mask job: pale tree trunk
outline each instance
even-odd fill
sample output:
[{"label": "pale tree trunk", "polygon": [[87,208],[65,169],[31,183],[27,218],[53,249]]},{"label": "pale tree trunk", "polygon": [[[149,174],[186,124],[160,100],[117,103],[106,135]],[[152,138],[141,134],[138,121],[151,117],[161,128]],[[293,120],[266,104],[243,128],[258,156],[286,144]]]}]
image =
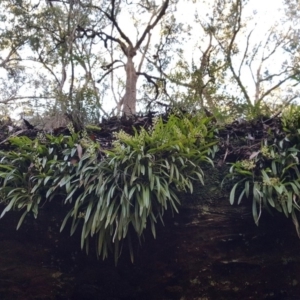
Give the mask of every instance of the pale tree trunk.
[{"label": "pale tree trunk", "polygon": [[136,88],[138,76],[135,69],[133,61],[133,56],[135,55],[135,51],[134,53],[128,55],[127,58],[127,62],[125,66],[126,76],[126,86],[125,93],[121,101],[123,105],[123,107],[122,111],[124,115],[128,116],[136,114]]},{"label": "pale tree trunk", "polygon": [[[105,34],[102,30],[98,32],[93,29],[87,29],[79,28],[79,30],[83,35],[81,36],[87,36],[88,38],[98,36],[103,40],[106,46],[108,40],[118,43],[127,59],[126,66],[125,64],[126,80],[125,93],[121,100],[117,105],[117,113],[121,111],[123,115],[128,116],[136,114],[136,89],[138,74],[140,73],[143,62],[148,49],[151,36],[151,30],[155,27],[165,14],[169,4],[169,0],[165,0],[160,7],[149,3],[143,4],[141,6],[153,12],[146,27],[139,38],[134,45],[126,34],[121,29],[117,21],[118,9],[116,9],[115,1],[111,0],[111,9],[108,11],[97,6],[96,8],[100,10],[104,15],[112,24],[112,30],[116,29],[121,38],[117,38],[112,35]],[[142,58],[136,72],[133,62],[133,58],[138,50],[141,50],[142,54]],[[114,70],[113,66],[115,62],[120,60],[116,60],[110,64],[106,75]],[[141,47],[147,36],[148,38],[147,45],[141,49]],[[86,32],[93,33],[93,35],[88,34]]]}]

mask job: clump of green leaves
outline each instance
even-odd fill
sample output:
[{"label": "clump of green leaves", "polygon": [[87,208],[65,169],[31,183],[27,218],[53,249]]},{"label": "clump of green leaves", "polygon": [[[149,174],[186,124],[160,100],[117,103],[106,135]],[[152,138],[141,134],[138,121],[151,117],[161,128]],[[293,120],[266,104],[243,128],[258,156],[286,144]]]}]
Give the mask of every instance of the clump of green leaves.
[{"label": "clump of green leaves", "polygon": [[61,136],[56,137],[41,134],[32,140],[25,136],[9,138],[11,146],[14,150],[5,152],[1,152],[0,171],[0,202],[8,204],[0,216],[3,217],[5,213],[12,209],[25,210],[19,222],[18,228],[29,211],[32,212],[35,218],[38,216],[38,209],[41,201],[46,201],[49,197],[50,201],[55,195],[48,192],[54,189],[60,184],[59,180],[65,176],[74,173],[74,166],[67,158],[65,151],[74,147],[81,151],[79,134],[73,132],[71,136]]},{"label": "clump of green leaves", "polygon": [[295,146],[289,147],[287,141],[282,141],[278,143],[270,145],[264,144],[259,151],[252,153],[248,159],[233,163],[230,169],[230,177],[237,181],[232,188],[230,195],[230,203],[233,204],[237,198],[238,205],[244,197],[252,198],[252,211],[255,222],[257,226],[262,212],[262,208],[270,209],[274,207],[277,211],[282,212],[287,216],[291,216],[296,228],[298,235],[300,236],[298,220],[297,221],[296,210],[300,210],[300,174],[298,166],[299,164],[299,154],[300,150]]},{"label": "clump of green leaves", "polygon": [[287,107],[284,110],[282,114],[281,121],[283,128],[284,131],[289,134],[299,134],[300,132],[300,106],[298,105],[292,104]]},{"label": "clump of green leaves", "polygon": [[[109,250],[114,244],[116,261],[119,254],[119,243],[133,231],[140,238],[147,226],[151,227],[154,238],[156,234],[155,225],[158,219],[162,221],[164,212],[169,208],[173,211],[178,211],[177,207],[180,203],[177,195],[179,191],[186,191],[193,192],[193,181],[198,180],[203,183],[203,173],[199,163],[204,162],[212,163],[207,155],[210,149],[214,144],[212,130],[208,130],[204,122],[210,121],[204,118],[197,123],[197,128],[193,128],[193,120],[171,116],[165,124],[161,118],[156,119],[151,130],[147,131],[142,128],[139,132],[135,131],[133,136],[121,131],[115,134],[114,147],[109,151],[105,151],[106,156],[97,164],[94,159],[82,157],[77,168],[80,184],[83,188],[83,192],[74,199],[74,206],[66,217],[62,227],[64,227],[68,218],[72,218],[71,232],[74,232],[78,225],[82,224],[81,246],[85,244],[88,250],[90,237],[97,235],[97,253],[105,258]],[[69,195],[67,200],[73,201],[73,197]],[[207,144],[208,136],[212,141]],[[88,163],[81,163],[87,158]],[[76,189],[76,185],[72,189]]]},{"label": "clump of green leaves", "polygon": [[142,128],[130,135],[122,131],[115,134],[113,148],[108,151],[100,151],[100,146],[89,139],[86,134],[75,134],[71,127],[71,136],[52,137],[48,135],[34,140],[24,137],[16,137],[9,140],[16,150],[3,154],[0,167],[0,193],[6,206],[1,216],[11,209],[26,209],[18,225],[19,227],[28,212],[32,212],[36,218],[40,202],[53,199],[57,195],[65,198],[64,203],[70,207],[61,227],[62,230],[71,218],[71,235],[77,228],[81,227],[81,246],[89,250],[89,239],[94,236],[97,240],[97,254],[107,258],[109,249],[114,248],[116,261],[120,253],[120,244],[127,236],[131,250],[130,236],[133,232],[140,238],[148,225],[151,229],[155,238],[156,233],[155,226],[158,220],[163,220],[164,213],[168,208],[177,212],[179,203],[178,192],[193,192],[193,181],[203,182],[203,173],[200,163],[213,163],[208,156],[215,153],[214,129],[208,126],[210,119],[202,116],[186,117],[170,116],[167,122],[158,117],[149,131]]}]

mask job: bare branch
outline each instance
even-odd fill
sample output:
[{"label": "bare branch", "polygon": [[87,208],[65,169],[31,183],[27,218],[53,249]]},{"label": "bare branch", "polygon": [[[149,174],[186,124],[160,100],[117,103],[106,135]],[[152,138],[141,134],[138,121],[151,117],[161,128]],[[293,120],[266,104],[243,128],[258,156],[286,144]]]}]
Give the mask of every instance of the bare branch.
[{"label": "bare branch", "polygon": [[45,68],[45,69],[49,71],[54,78],[57,84],[58,84],[59,86],[60,82],[56,75],[51,69],[45,62],[42,56],[41,57],[41,53],[38,53],[39,61],[37,62],[40,62]]},{"label": "bare branch", "polygon": [[97,35],[104,43],[105,48],[107,48],[107,41],[110,40],[118,43],[120,46],[123,52],[126,56],[128,55],[127,51],[127,47],[126,44],[119,39],[114,37],[111,35],[109,35],[102,31],[96,31],[93,29],[85,29],[79,26],[77,26],[77,32],[82,32],[82,34],[77,36],[76,38],[81,38],[85,36],[88,38],[95,38]]},{"label": "bare branch", "polygon": [[119,62],[123,64],[124,67],[126,65],[120,60],[115,60],[111,63],[106,65],[104,65],[100,67],[104,70],[107,70],[111,68],[115,63]]},{"label": "bare branch", "polygon": [[11,102],[19,100],[32,99],[55,99],[55,97],[38,96],[13,96],[15,97],[11,97],[3,100],[0,100],[0,104],[7,104]]},{"label": "bare branch", "polygon": [[238,75],[240,78],[241,74],[241,69],[243,65],[245,60],[248,53],[249,45],[250,38],[253,31],[253,28],[248,35],[247,38],[246,43],[246,47],[244,52],[243,57],[241,61],[240,66],[238,71]]},{"label": "bare branch", "polygon": [[[281,46],[288,43],[289,42],[284,43],[285,40],[287,40],[288,34],[290,32],[290,28],[289,28],[286,34],[280,39],[276,42],[273,48],[267,56],[263,56],[265,55],[263,54],[262,60],[265,61],[271,57],[278,49]],[[264,47],[264,51],[265,50],[270,41],[271,35],[274,33],[273,30],[272,30],[269,35]]]},{"label": "bare branch", "polygon": [[139,49],[139,48],[143,42],[146,36],[157,24],[165,14],[169,4],[169,0],[166,0],[161,7],[158,15],[153,23],[148,25],[140,38],[137,42],[134,48],[135,50]]},{"label": "bare branch", "polygon": [[111,20],[113,24],[116,28],[120,35],[127,43],[132,49],[133,47],[132,42],[130,40],[124,33],[119,26],[119,25],[116,20],[116,16],[114,15],[115,11],[115,0],[111,0],[112,4],[111,15],[107,14],[108,13],[104,12],[106,16],[107,16],[109,20]]},{"label": "bare branch", "polygon": [[248,105],[252,105],[250,97],[246,89],[241,80],[241,79],[236,72],[233,66],[232,59],[231,57],[234,43],[236,39],[237,35],[241,28],[242,3],[241,0],[236,0],[237,8],[237,14],[235,25],[234,23],[233,33],[227,50],[225,48],[222,43],[214,33],[214,35],[218,43],[223,50],[226,56],[226,59],[233,76],[241,90],[245,98]]},{"label": "bare branch", "polygon": [[[106,11],[101,8],[101,7],[94,5],[84,5],[80,0],[79,2],[82,7],[87,8],[94,8],[100,11],[110,20],[117,30],[122,38],[124,39],[131,48],[133,48],[132,42],[130,40],[121,29],[116,19],[115,12],[115,0],[111,0],[112,6],[110,13],[110,14]],[[127,55],[126,51],[127,47],[126,46],[121,40],[108,35],[103,32],[96,32],[92,29],[88,29],[100,37],[102,36],[100,35],[105,35],[107,38],[116,42],[120,45],[125,55]],[[95,37],[93,36],[89,36],[87,35],[87,31],[81,27],[78,27],[79,31],[83,31],[86,36],[89,37]]]},{"label": "bare branch", "polygon": [[[278,77],[288,72],[289,67],[286,68],[282,71],[278,73],[274,74],[272,74],[264,78],[260,78],[262,79],[260,81],[262,82],[271,80],[275,77]],[[293,69],[289,70],[292,71],[292,70]]]},{"label": "bare branch", "polygon": [[2,60],[1,64],[0,62],[0,67],[1,67],[5,68],[7,63],[13,60],[14,60],[16,59],[11,59],[11,55],[12,56],[17,53],[16,49],[11,49],[8,54],[6,58]]},{"label": "bare branch", "polygon": [[[296,75],[294,74],[291,75],[286,77],[285,79],[281,80],[275,85],[269,89],[264,93],[261,96],[258,100],[258,102],[260,102],[268,95],[273,91],[279,87],[288,80],[294,77]],[[299,71],[297,75],[299,75],[300,73]]]},{"label": "bare branch", "polygon": [[142,75],[146,78],[148,82],[153,84],[155,87],[156,94],[155,99],[157,99],[159,95],[159,88],[155,81],[153,79],[161,81],[165,84],[165,80],[162,78],[154,76],[148,75],[147,73],[141,72],[137,72],[137,75]]},{"label": "bare branch", "polygon": [[137,71],[138,72],[140,72],[145,58],[145,56],[148,50],[151,38],[151,33],[149,33],[148,36],[148,40],[142,55],[142,57],[139,64]]},{"label": "bare branch", "polygon": [[253,81],[255,82],[253,83],[256,83],[256,79],[253,72],[252,65],[253,62],[256,55],[257,55],[258,51],[261,46],[262,42],[260,42],[256,47],[253,52],[250,60],[248,66],[249,64],[249,67]]},{"label": "bare branch", "polygon": [[120,66],[112,67],[109,69],[108,70],[108,71],[103,74],[99,80],[97,80],[97,83],[99,83],[108,75],[115,70],[121,67],[125,67],[122,65]]}]

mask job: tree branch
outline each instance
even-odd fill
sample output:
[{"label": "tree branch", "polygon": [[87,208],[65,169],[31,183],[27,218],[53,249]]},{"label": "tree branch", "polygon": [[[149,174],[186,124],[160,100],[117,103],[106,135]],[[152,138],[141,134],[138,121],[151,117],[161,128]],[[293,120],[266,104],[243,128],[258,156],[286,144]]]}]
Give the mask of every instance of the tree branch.
[{"label": "tree branch", "polygon": [[169,0],[166,0],[163,4],[160,9],[160,11],[158,15],[153,23],[148,25],[144,31],[141,37],[137,42],[134,48],[135,50],[139,49],[139,48],[144,40],[146,36],[157,24],[164,15],[166,13],[166,9],[167,9],[169,4]]},{"label": "tree branch", "polygon": [[13,96],[15,97],[11,97],[4,100],[0,100],[0,104],[8,104],[10,102],[18,100],[31,99],[55,99],[55,97],[38,96]]},{"label": "tree branch", "polygon": [[275,85],[264,93],[262,95],[258,100],[258,102],[261,102],[263,99],[264,98],[268,95],[273,91],[279,87],[288,80],[292,78],[296,75],[299,75],[300,73],[299,71],[297,74],[293,74],[288,76],[284,79],[280,81]]},{"label": "tree branch", "polygon": [[[130,40],[124,33],[119,26],[118,22],[116,20],[116,16],[114,15],[115,11],[115,0],[111,0],[112,7],[111,10],[111,14],[104,10],[100,7],[95,5],[84,5],[80,0],[79,2],[82,7],[87,8],[94,8],[102,12],[113,24],[116,28],[121,37],[127,42],[127,44],[133,48],[132,42]],[[106,37],[118,43],[121,47],[125,55],[127,55],[127,51],[126,53],[127,48],[126,46],[121,40],[108,35],[103,32],[100,33],[107,36]],[[79,27],[80,31],[84,31],[85,35],[86,34],[86,30],[82,29],[84,28]],[[98,32],[97,34],[93,29],[89,29],[96,33],[100,38],[99,33]]]},{"label": "tree branch", "polygon": [[218,43],[224,52],[226,56],[226,59],[228,63],[230,69],[233,75],[233,76],[241,90],[245,98],[248,105],[252,106],[251,100],[248,94],[246,89],[237,73],[236,73],[234,68],[233,65],[231,57],[234,43],[237,35],[241,28],[241,24],[242,6],[241,0],[237,0],[236,2],[237,6],[237,12],[238,16],[236,18],[233,30],[233,34],[229,44],[228,49],[225,49],[221,42],[216,35],[217,34],[214,35]]},{"label": "tree branch", "polygon": [[161,81],[165,84],[165,80],[162,78],[161,78],[154,76],[149,75],[146,73],[142,72],[138,72],[135,74],[139,75],[143,75],[146,78],[148,82],[153,84],[155,87],[156,95],[154,100],[156,100],[158,98],[159,94],[159,88],[157,84],[153,80],[153,79]]},{"label": "tree branch", "polygon": [[121,66],[113,67],[112,66],[109,70],[108,68],[108,71],[103,74],[99,80],[97,80],[97,83],[99,83],[108,75],[115,70],[121,67],[125,67],[122,65]]},{"label": "tree branch", "polygon": [[142,54],[142,58],[141,59],[138,67],[137,72],[140,72],[145,58],[145,56],[148,50],[151,38],[151,33],[149,33],[148,36],[148,40],[144,50]]},{"label": "tree branch", "polygon": [[243,57],[241,61],[238,73],[239,78],[241,75],[241,69],[243,65],[247,55],[248,51],[250,38],[253,31],[253,28],[248,35],[247,38],[246,43],[246,47],[244,52]]}]

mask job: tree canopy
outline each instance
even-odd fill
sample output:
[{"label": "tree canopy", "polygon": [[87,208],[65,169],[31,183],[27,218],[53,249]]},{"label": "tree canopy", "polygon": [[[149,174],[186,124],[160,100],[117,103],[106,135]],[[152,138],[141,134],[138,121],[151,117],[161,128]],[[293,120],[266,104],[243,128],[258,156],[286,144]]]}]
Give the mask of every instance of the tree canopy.
[{"label": "tree canopy", "polygon": [[297,6],[289,1],[281,3],[280,11],[273,10],[277,19],[272,21],[272,15],[268,16],[270,20],[264,25],[259,12],[260,8],[255,0],[244,0],[184,1],[169,0],[158,1],[88,0],[65,1],[61,0],[36,1],[32,0],[3,0],[0,5],[0,101],[1,109],[5,114],[21,105],[23,114],[49,114],[74,112],[87,121],[97,121],[100,115],[133,115],[140,111],[163,109],[167,106],[179,106],[187,110],[207,109],[220,115],[247,116],[260,113],[277,114],[285,106],[298,98],[299,70],[299,26]]}]

